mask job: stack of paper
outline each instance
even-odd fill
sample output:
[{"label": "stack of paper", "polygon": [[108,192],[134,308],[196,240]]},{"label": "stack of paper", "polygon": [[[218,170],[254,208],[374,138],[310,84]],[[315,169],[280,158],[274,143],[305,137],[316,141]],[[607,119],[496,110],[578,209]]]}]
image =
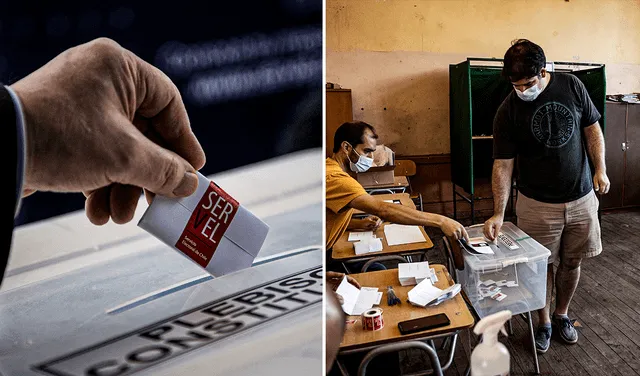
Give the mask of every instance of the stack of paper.
[{"label": "stack of paper", "polygon": [[355,242],[354,247],[356,255],[360,255],[362,254],[381,251],[383,247],[380,239],[376,238],[372,231],[367,231],[363,232],[350,232],[348,238],[348,242]]},{"label": "stack of paper", "polygon": [[345,276],[335,292],[342,297],[343,301],[342,307],[344,312],[348,315],[360,315],[371,308],[380,303],[382,296],[382,292],[378,292],[378,288],[370,287],[362,287],[359,289],[349,283],[346,276]]},{"label": "stack of paper", "polygon": [[425,306],[436,299],[442,294],[442,290],[436,287],[431,283],[430,279],[425,279],[408,292],[408,297],[410,302],[415,305],[421,306]]},{"label": "stack of paper", "polygon": [[389,246],[421,242],[425,242],[426,240],[419,227],[415,226],[393,224],[389,224],[384,227],[384,231],[387,242]]},{"label": "stack of paper", "polygon": [[431,277],[431,273],[428,262],[418,262],[414,263],[398,263],[398,272],[400,284],[403,286],[407,286],[414,285],[418,284],[424,280]]},{"label": "stack of paper", "polygon": [[359,255],[367,253],[376,252],[382,251],[383,248],[381,240],[377,238],[372,238],[368,239],[362,240],[361,241],[354,243],[355,255]]},{"label": "stack of paper", "polygon": [[428,305],[437,305],[446,300],[452,298],[460,292],[461,288],[461,284],[455,284],[444,290],[442,290],[432,285],[430,279],[426,279],[408,292],[409,302],[415,305],[424,307]]},{"label": "stack of paper", "polygon": [[351,242],[359,241],[364,240],[368,240],[374,238],[375,238],[373,232],[371,231],[366,231],[362,232],[350,232],[348,237],[348,241]]}]

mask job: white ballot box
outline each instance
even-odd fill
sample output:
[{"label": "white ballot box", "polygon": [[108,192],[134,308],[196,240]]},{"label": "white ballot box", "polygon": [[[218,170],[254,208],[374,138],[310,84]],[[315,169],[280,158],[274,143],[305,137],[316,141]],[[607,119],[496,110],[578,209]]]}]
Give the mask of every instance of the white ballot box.
[{"label": "white ballot box", "polygon": [[209,177],[269,226],[270,230],[252,267],[216,276],[135,225],[148,206],[142,197],[133,221],[126,225],[93,226],[81,211],[22,226],[15,230],[10,260],[0,292],[0,375],[194,375],[266,375],[301,374],[322,370],[322,296],[323,194],[321,174],[323,164],[322,151],[315,148]]}]

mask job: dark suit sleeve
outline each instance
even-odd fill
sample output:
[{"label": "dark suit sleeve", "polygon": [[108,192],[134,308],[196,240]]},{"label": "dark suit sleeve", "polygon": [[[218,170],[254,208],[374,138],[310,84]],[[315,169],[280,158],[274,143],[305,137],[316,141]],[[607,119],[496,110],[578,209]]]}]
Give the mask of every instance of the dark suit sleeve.
[{"label": "dark suit sleeve", "polygon": [[2,127],[3,133],[0,139],[0,150],[2,150],[3,178],[3,184],[0,184],[1,188],[3,204],[0,210],[0,284],[5,271],[11,247],[14,224],[14,217],[21,194],[22,172],[21,164],[23,160],[22,154],[22,135],[17,128],[24,126],[17,122],[16,110],[10,92],[0,83],[0,126]]}]

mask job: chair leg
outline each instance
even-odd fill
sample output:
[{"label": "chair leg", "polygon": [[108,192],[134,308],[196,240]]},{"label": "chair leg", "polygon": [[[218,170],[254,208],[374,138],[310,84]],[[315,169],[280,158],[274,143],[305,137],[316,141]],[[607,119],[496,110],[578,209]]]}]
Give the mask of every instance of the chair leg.
[{"label": "chair leg", "polygon": [[540,374],[539,364],[538,359],[538,357],[535,344],[535,337],[532,320],[531,313],[532,312],[527,312],[527,318],[531,339],[532,347],[534,360],[535,368],[535,375]]}]

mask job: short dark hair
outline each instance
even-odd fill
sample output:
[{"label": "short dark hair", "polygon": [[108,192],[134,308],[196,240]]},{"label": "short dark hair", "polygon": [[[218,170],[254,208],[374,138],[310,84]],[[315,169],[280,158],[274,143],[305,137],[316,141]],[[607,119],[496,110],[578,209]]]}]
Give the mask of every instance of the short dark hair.
[{"label": "short dark hair", "polygon": [[504,63],[502,75],[513,82],[532,77],[540,74],[541,69],[546,66],[546,58],[543,49],[538,45],[526,39],[519,39],[512,42],[512,46],[507,50],[504,56]]},{"label": "short dark hair", "polygon": [[373,134],[373,136],[376,140],[378,137],[373,126],[367,123],[360,121],[348,122],[342,124],[336,131],[334,137],[334,142],[333,153],[339,152],[341,144],[345,141],[354,147],[355,147],[359,144],[363,144],[363,137],[366,129],[369,129]]}]

